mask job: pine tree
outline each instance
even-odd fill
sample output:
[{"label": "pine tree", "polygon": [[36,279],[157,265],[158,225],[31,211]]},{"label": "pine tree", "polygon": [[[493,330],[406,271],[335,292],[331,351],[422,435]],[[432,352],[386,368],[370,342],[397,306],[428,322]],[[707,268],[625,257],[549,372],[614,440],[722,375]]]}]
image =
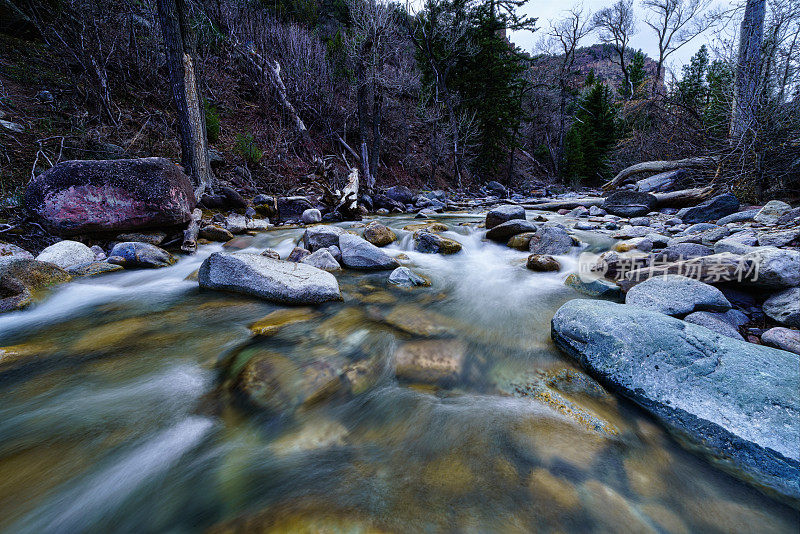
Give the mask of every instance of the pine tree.
[{"label": "pine tree", "polygon": [[596,82],[580,100],[574,122],[567,135],[567,148],[564,166],[566,178],[574,182],[585,180],[593,181],[605,178],[609,174],[608,157],[618,138],[617,109],[612,92],[604,83]]},{"label": "pine tree", "polygon": [[733,92],[734,75],[728,64],[724,61],[716,60],[709,65],[706,76],[708,101],[704,114],[704,120],[710,133],[718,139],[723,140],[727,138],[732,112],[731,96]]},{"label": "pine tree", "polygon": [[646,77],[645,62],[645,54],[640,50],[634,54],[629,71],[630,85],[629,87],[623,87],[622,95],[626,97],[636,96],[640,94]]},{"label": "pine tree", "polygon": [[707,94],[707,87],[705,78],[709,63],[707,47],[704,44],[691,59],[689,64],[683,66],[683,79],[677,83],[677,96],[682,105],[695,110],[701,110],[704,106]]}]

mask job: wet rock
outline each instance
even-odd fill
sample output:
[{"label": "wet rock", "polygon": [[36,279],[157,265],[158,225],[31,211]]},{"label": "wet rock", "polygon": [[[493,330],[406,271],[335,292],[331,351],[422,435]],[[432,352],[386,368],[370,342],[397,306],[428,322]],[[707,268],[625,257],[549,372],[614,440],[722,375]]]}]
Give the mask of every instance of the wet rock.
[{"label": "wet rock", "polygon": [[89,247],[82,243],[74,241],[66,240],[55,243],[45,248],[36,258],[38,261],[49,262],[63,269],[82,264],[93,262],[95,258],[95,254]]},{"label": "wet rock", "polygon": [[310,251],[301,247],[294,247],[287,257],[285,261],[294,262],[299,262],[307,257],[312,253]]},{"label": "wet rock", "polygon": [[306,322],[318,317],[319,313],[308,307],[302,308],[292,308],[276,310],[256,321],[249,326],[250,331],[255,335],[264,337],[273,336],[286,326]]},{"label": "wet rock", "polygon": [[301,215],[301,222],[304,224],[312,224],[321,222],[322,218],[322,215],[319,209],[314,208],[310,208],[303,211]]},{"label": "wet rock", "polygon": [[774,327],[764,332],[761,336],[761,341],[766,345],[790,352],[800,355],[800,331],[782,327]]},{"label": "wet rock", "polygon": [[598,229],[600,225],[589,222],[583,221],[579,221],[573,226],[577,230],[582,230],[589,231]]},{"label": "wet rock", "polygon": [[94,260],[100,262],[98,261],[103,261],[107,259],[107,256],[104,250],[98,245],[92,245],[90,248],[94,254],[95,255]]},{"label": "wet rock", "polygon": [[159,245],[165,241],[167,234],[163,232],[134,232],[132,233],[124,233],[116,236],[116,240],[122,242],[137,242],[146,243],[154,245]]},{"label": "wet rock", "polygon": [[63,235],[99,232],[125,232],[144,228],[180,225],[189,221],[196,202],[191,181],[178,166],[163,158],[84,161],[76,160],[61,162],[30,181],[25,194],[25,204],[33,212],[52,230]]},{"label": "wet rock", "polygon": [[433,221],[429,221],[424,223],[418,223],[406,225],[403,229],[407,231],[414,232],[420,230],[424,230],[430,232],[436,233],[446,231],[449,229],[447,225],[443,223]]},{"label": "wet rock", "polygon": [[398,305],[388,314],[384,317],[384,321],[388,324],[407,333],[417,336],[428,337],[433,337],[457,334],[458,330],[456,323],[451,318],[432,311],[428,311],[413,305]]},{"label": "wet rock", "polygon": [[385,196],[392,200],[400,203],[404,205],[413,203],[415,195],[408,187],[404,186],[394,186],[389,188],[384,192]]},{"label": "wet rock", "polygon": [[66,269],[69,274],[73,276],[82,277],[94,276],[123,270],[123,266],[102,261],[72,266]]},{"label": "wet rock", "polygon": [[22,309],[33,303],[37,292],[53,285],[69,281],[71,277],[67,272],[54,264],[21,257],[0,257],[0,312]]},{"label": "wet rock", "polygon": [[314,304],[334,300],[341,300],[341,296],[336,278],[329,273],[305,264],[282,261],[254,254],[217,252],[213,254],[202,263],[198,275],[199,286],[203,288],[229,291],[246,294],[285,304]]},{"label": "wet rock", "polygon": [[738,211],[740,205],[738,200],[733,194],[723,194],[712,198],[696,206],[682,209],[678,212],[677,216],[681,218],[683,222],[689,224],[714,221]]},{"label": "wet rock", "polygon": [[0,258],[5,257],[14,257],[30,259],[34,259],[33,254],[16,245],[8,243],[0,242]]},{"label": "wet rock", "polygon": [[511,237],[508,241],[507,245],[508,247],[523,251],[529,251],[530,242],[536,232],[525,232],[527,233],[518,234]]},{"label": "wet rock", "polygon": [[576,273],[571,273],[565,281],[565,285],[585,295],[601,298],[616,300],[620,299],[622,295],[620,287],[612,283],[602,279],[584,280]]},{"label": "wet rock", "polygon": [[279,253],[273,249],[268,248],[261,252],[260,256],[264,256],[272,259],[279,260],[281,259]]},{"label": "wet rock", "polygon": [[381,247],[388,245],[397,240],[397,238],[395,233],[390,229],[384,225],[374,220],[365,227],[363,235],[364,239],[376,246]]},{"label": "wet rock", "polygon": [[531,239],[529,249],[531,253],[543,255],[561,255],[568,254],[573,246],[573,242],[572,238],[563,227],[555,225],[545,225],[538,228],[534,237]]},{"label": "wet rock", "polygon": [[771,295],[764,303],[763,306],[764,313],[777,322],[784,325],[800,328],[800,288],[796,287]]},{"label": "wet rock", "polygon": [[312,417],[310,421],[303,421],[299,429],[295,429],[282,435],[270,444],[270,451],[279,457],[291,456],[295,454],[321,450],[344,446],[348,431],[346,427],[339,422],[331,419],[320,417]]},{"label": "wet rock", "polygon": [[137,242],[123,242],[115,245],[109,254],[108,262],[120,265],[126,268],[159,268],[168,266],[177,262],[176,258],[166,251],[154,245]]},{"label": "wet rock", "polygon": [[523,207],[515,205],[503,205],[492,209],[486,214],[485,226],[487,230],[506,222],[512,220],[518,219],[522,220],[526,219],[525,210]]},{"label": "wet rock", "polygon": [[531,270],[539,272],[554,272],[560,270],[560,264],[556,259],[548,255],[532,254],[527,258],[526,267]]},{"label": "wet rock", "polygon": [[340,265],[336,260],[328,249],[320,249],[300,260],[303,263],[308,264],[325,271],[336,271],[341,269]]},{"label": "wet rock", "polygon": [[413,233],[414,247],[418,252],[429,253],[454,254],[458,252],[462,249],[462,245],[458,242],[452,239],[446,238],[434,233],[429,232],[422,230]]},{"label": "wet rock", "polygon": [[224,222],[224,226],[230,233],[235,234],[239,234],[243,233],[247,231],[248,220],[245,216],[237,213],[232,213],[225,218]]},{"label": "wet rock", "polygon": [[537,230],[537,226],[533,223],[523,219],[514,219],[498,225],[487,231],[486,238],[497,242],[507,242],[510,237],[523,233],[530,232],[534,232]]},{"label": "wet rock", "polygon": [[649,227],[650,225],[650,219],[647,217],[632,217],[629,222],[633,226],[642,226]]},{"label": "wet rock", "polygon": [[456,380],[462,371],[466,352],[466,346],[463,341],[452,339],[438,339],[407,342],[400,346],[395,354],[396,376],[400,379],[416,382],[430,383],[447,382]]},{"label": "wet rock", "polygon": [[636,238],[630,239],[618,243],[614,245],[613,250],[620,252],[627,252],[635,250],[643,252],[651,252],[654,243],[645,237]]},{"label": "wet rock", "polygon": [[636,509],[629,501],[610,487],[597,480],[591,479],[584,484],[582,493],[584,505],[594,520],[597,531],[612,532],[622,531],[639,534],[654,534],[658,532]]},{"label": "wet rock", "polygon": [[347,232],[343,229],[336,226],[320,225],[305,229],[303,236],[304,247],[309,251],[314,252],[321,248],[326,248],[330,246],[338,245],[340,236]]},{"label": "wet rock", "polygon": [[226,229],[216,225],[207,225],[200,229],[199,236],[200,237],[211,241],[226,242],[234,238],[232,233]]},{"label": "wet rock", "polygon": [[700,311],[691,313],[683,319],[687,322],[699,325],[719,334],[736,339],[744,340],[737,328],[724,318],[724,314]]},{"label": "wet rock", "polygon": [[747,278],[742,282],[750,285],[760,287],[779,289],[800,286],[800,251],[795,250],[781,249],[773,247],[759,247],[743,256],[744,261],[757,265],[757,276]]},{"label": "wet rock", "polygon": [[253,246],[254,238],[253,236],[239,236],[223,244],[223,248],[226,250],[235,250],[233,251],[243,250],[249,248]]},{"label": "wet rock", "polygon": [[606,215],[607,214],[606,210],[603,209],[598,206],[590,206],[589,209],[589,215],[595,217],[601,217]]},{"label": "wet rock", "polygon": [[265,219],[252,218],[247,221],[246,229],[249,231],[261,232],[270,230],[274,226],[269,223],[269,221]]},{"label": "wet rock", "polygon": [[285,222],[291,220],[300,220],[304,211],[315,208],[307,198],[302,196],[293,196],[291,197],[279,197],[276,202],[277,204],[277,222]]},{"label": "wet rock", "polygon": [[625,302],[629,305],[656,311],[669,315],[684,315],[697,311],[727,311],[731,305],[720,290],[712,286],[681,275],[665,275],[651,278],[637,285],[628,291]]},{"label": "wet rock", "polygon": [[488,181],[484,187],[487,192],[496,196],[504,198],[508,195],[508,191],[506,187],[496,181]]},{"label": "wet rock", "polygon": [[398,267],[389,275],[388,284],[405,288],[423,286],[430,286],[430,282],[422,276],[415,273],[410,269],[406,267]]},{"label": "wet rock", "polygon": [[643,216],[655,209],[657,202],[656,197],[649,193],[630,191],[619,191],[609,195],[604,201],[602,207],[607,213],[624,217],[634,217]]},{"label": "wet rock", "polygon": [[393,269],[399,266],[398,262],[379,248],[356,235],[346,233],[339,236],[339,246],[342,256],[342,263],[349,268],[363,270],[380,270]]},{"label": "wet rock", "polygon": [[752,209],[748,210],[745,210],[733,213],[717,220],[717,224],[721,225],[725,225],[731,223],[745,222],[752,220],[760,210],[758,209]]},{"label": "wet rock", "polygon": [[771,200],[764,205],[752,219],[759,223],[766,225],[776,225],[781,216],[788,212],[792,209],[790,205],[782,201],[776,200]]},{"label": "wet rock", "polygon": [[711,461],[752,482],[798,503],[800,492],[796,482],[800,473],[800,429],[796,414],[800,411],[800,400],[796,393],[800,387],[800,375],[796,374],[797,356],[788,352],[740,341],[717,334],[705,328],[641,308],[596,300],[571,300],[561,307],[552,319],[552,336],[557,346],[574,358],[600,382],[633,400],[697,450],[705,451]]},{"label": "wet rock", "polygon": [[649,266],[652,259],[650,255],[638,251],[621,253],[614,251],[608,251],[601,254],[596,261],[590,268],[591,272],[603,277],[614,279],[622,279],[627,273],[641,268],[643,269]]},{"label": "wet rock", "polygon": [[563,478],[555,476],[543,468],[539,467],[532,470],[528,480],[528,487],[533,496],[534,502],[545,510],[548,515],[569,516],[579,513],[580,503],[578,492],[574,485]]}]

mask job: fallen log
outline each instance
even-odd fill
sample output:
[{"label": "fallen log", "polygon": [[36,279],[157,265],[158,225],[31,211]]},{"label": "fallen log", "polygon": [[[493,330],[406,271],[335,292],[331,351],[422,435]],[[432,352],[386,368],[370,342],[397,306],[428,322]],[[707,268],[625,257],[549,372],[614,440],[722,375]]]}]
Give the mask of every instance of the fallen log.
[{"label": "fallen log", "polygon": [[619,186],[627,182],[634,175],[646,172],[658,173],[685,168],[692,168],[703,167],[716,164],[718,158],[712,157],[694,157],[679,160],[665,161],[651,161],[639,163],[626,168],[619,172],[614,178],[603,185],[602,189],[606,191]]},{"label": "fallen log", "polygon": [[693,205],[709,198],[714,194],[715,190],[714,186],[706,186],[706,187],[687,189],[663,193],[654,193],[654,196],[657,198],[659,207],[683,207],[689,205]]},{"label": "fallen log", "polygon": [[198,207],[192,211],[192,217],[184,233],[183,242],[181,246],[182,251],[189,254],[197,252],[197,240],[199,233],[199,224],[202,217],[202,212]]},{"label": "fallen log", "polygon": [[550,201],[532,204],[521,204],[522,207],[526,209],[552,211],[556,211],[562,209],[573,209],[580,206],[589,207],[602,205],[605,200],[603,197],[588,197],[586,198],[577,198],[564,200]]}]

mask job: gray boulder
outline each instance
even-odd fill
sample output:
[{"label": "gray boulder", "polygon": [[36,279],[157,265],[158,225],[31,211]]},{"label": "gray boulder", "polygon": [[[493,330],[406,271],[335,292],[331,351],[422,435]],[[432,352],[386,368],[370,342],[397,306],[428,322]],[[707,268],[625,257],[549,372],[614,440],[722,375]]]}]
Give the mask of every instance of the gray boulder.
[{"label": "gray boulder", "polygon": [[764,344],[800,355],[800,331],[782,327],[774,327],[764,332],[761,336],[761,340]]},{"label": "gray boulder", "polygon": [[115,244],[109,255],[108,262],[114,264],[121,265],[126,268],[156,268],[165,267],[173,264],[177,261],[175,257],[165,250],[157,246],[145,243],[135,242],[124,242]]},{"label": "gray boulder", "polygon": [[95,255],[91,248],[82,243],[68,240],[64,240],[56,243],[45,248],[36,258],[36,260],[51,263],[63,269],[67,269],[73,266],[89,263],[95,261]]},{"label": "gray boulder", "polygon": [[681,209],[677,215],[685,223],[689,224],[714,221],[738,211],[740,205],[738,199],[732,194],[727,193],[719,195],[696,206]]},{"label": "gray boulder", "polygon": [[198,281],[201,288],[230,291],[254,296],[284,304],[313,304],[342,299],[337,280],[332,274],[303,263],[295,263],[274,259],[256,254],[217,252],[208,257],[201,266],[198,273]]},{"label": "gray boulder", "polygon": [[757,243],[757,239],[755,235],[746,231],[742,231],[728,237],[721,239],[714,244],[714,253],[720,253],[727,252],[735,254],[745,254],[751,251]]},{"label": "gray boulder", "polygon": [[677,243],[666,247],[659,255],[659,261],[673,262],[710,255],[714,253],[711,248],[701,244],[691,243]]},{"label": "gray boulder", "polygon": [[573,246],[573,242],[572,238],[563,227],[555,225],[545,225],[538,228],[535,235],[531,239],[529,247],[529,251],[533,254],[544,255],[561,255],[568,254]]},{"label": "gray boulder", "polygon": [[398,267],[397,269],[393,270],[389,277],[388,284],[403,288],[422,286],[429,286],[430,282],[425,278],[415,273],[410,269],[406,267]]},{"label": "gray boulder", "polygon": [[412,204],[414,200],[415,195],[408,187],[404,186],[394,186],[389,188],[385,192],[385,196],[394,201],[399,202],[403,204]]},{"label": "gray boulder", "polygon": [[308,224],[319,223],[322,219],[322,215],[319,209],[314,208],[310,208],[303,211],[301,215],[301,220],[304,224]]},{"label": "gray boulder", "polygon": [[764,302],[763,307],[764,313],[777,322],[781,324],[800,328],[800,288],[794,287],[771,296]]},{"label": "gray boulder", "polygon": [[300,260],[301,263],[307,264],[325,271],[334,271],[342,269],[340,265],[328,249],[320,249]]},{"label": "gray boulder", "polygon": [[655,196],[649,193],[630,191],[618,191],[606,197],[601,207],[610,214],[626,217],[634,217],[643,216],[654,210],[658,201]]},{"label": "gray boulder", "polygon": [[717,224],[722,225],[731,223],[744,222],[752,220],[756,215],[759,211],[759,209],[751,209],[737,212],[718,219]]},{"label": "gray boulder", "polygon": [[585,295],[612,300],[619,300],[621,297],[621,288],[615,284],[601,278],[593,279],[587,278],[586,280],[576,273],[572,273],[566,279],[564,283],[567,286]]},{"label": "gray boulder", "polygon": [[756,276],[747,278],[742,281],[752,286],[780,289],[800,286],[800,251],[770,247],[759,247],[743,256],[744,261],[753,263]]},{"label": "gray boulder", "polygon": [[301,247],[294,247],[285,260],[292,262],[300,262],[311,254],[311,252]]},{"label": "gray boulder", "polygon": [[533,232],[537,230],[537,226],[532,222],[522,219],[513,219],[495,226],[486,232],[486,238],[498,242],[507,242],[509,238],[520,233]]},{"label": "gray boulder", "polygon": [[650,278],[630,289],[626,296],[626,304],[655,311],[669,315],[682,316],[697,311],[728,311],[732,306],[720,290],[708,284],[677,274],[668,274]]},{"label": "gray boulder", "polygon": [[341,251],[342,259],[342,263],[349,268],[361,270],[382,270],[393,269],[399,266],[399,263],[392,257],[379,248],[360,237],[349,233],[344,233],[339,238],[339,247]]},{"label": "gray boulder", "polygon": [[710,461],[728,471],[797,505],[800,501],[800,410],[798,357],[791,353],[722,336],[702,327],[654,312],[604,301],[573,300],[560,307],[552,321],[552,337],[558,347],[574,358],[595,378],[608,387],[627,397],[657,418],[692,450],[704,452]]},{"label": "gray boulder", "polygon": [[687,322],[701,326],[719,334],[736,339],[744,340],[736,327],[728,321],[724,314],[702,311],[698,311],[688,315],[683,319]]},{"label": "gray boulder", "polygon": [[309,199],[303,196],[292,196],[290,197],[280,197],[276,200],[277,212],[277,222],[285,222],[291,220],[300,220],[303,214],[306,210],[314,208]]},{"label": "gray boulder", "polygon": [[788,229],[776,231],[760,232],[758,234],[758,244],[762,246],[767,246],[782,247],[788,245],[793,241],[800,239],[800,227],[796,227]]},{"label": "gray boulder", "polygon": [[22,257],[7,256],[0,258],[0,312],[22,309],[33,303],[40,291],[50,286],[69,281],[71,277],[66,271],[51,263]]},{"label": "gray boulder", "polygon": [[515,205],[502,205],[490,210],[487,214],[485,224],[486,229],[488,230],[508,221],[516,219],[526,219],[525,209],[523,207]]},{"label": "gray boulder", "polygon": [[13,257],[30,259],[34,259],[34,255],[22,248],[16,245],[9,243],[0,242],[0,257]]},{"label": "gray boulder", "polygon": [[776,225],[781,216],[788,212],[792,209],[790,205],[782,201],[776,200],[771,200],[764,205],[753,218],[757,222],[766,225]]},{"label": "gray boulder", "polygon": [[313,252],[321,248],[326,248],[332,246],[338,246],[340,236],[346,233],[344,229],[334,226],[321,225],[305,229],[303,236],[303,240],[304,248]]}]

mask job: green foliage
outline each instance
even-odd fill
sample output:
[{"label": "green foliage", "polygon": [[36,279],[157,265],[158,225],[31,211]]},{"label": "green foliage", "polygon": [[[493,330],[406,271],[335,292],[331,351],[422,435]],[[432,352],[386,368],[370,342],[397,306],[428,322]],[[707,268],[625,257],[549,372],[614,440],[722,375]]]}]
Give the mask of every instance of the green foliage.
[{"label": "green foliage", "polygon": [[[629,69],[630,87],[623,87],[622,93],[624,97],[637,96],[641,94],[642,88],[646,77],[645,64],[645,54],[640,50],[635,52]],[[631,88],[632,87],[633,92],[631,95]]]},{"label": "green foliage", "polygon": [[732,110],[732,100],[734,76],[728,64],[724,61],[716,60],[710,64],[706,74],[707,90],[707,104],[704,114],[704,120],[709,130],[716,138],[723,139],[727,137]]},{"label": "green foliage", "polygon": [[310,26],[316,25],[319,19],[319,5],[316,0],[260,0],[261,5],[266,9],[274,14],[277,18],[301,23]]},{"label": "green foliage", "polygon": [[249,164],[256,164],[262,159],[263,153],[259,147],[255,143],[254,137],[252,133],[242,134],[241,133],[236,135],[236,142],[235,149],[236,153],[243,157]]},{"label": "green foliage", "polygon": [[207,100],[204,100],[204,109],[206,129],[207,137],[209,142],[215,143],[219,140],[220,130],[220,119],[218,111],[216,107],[209,104]]},{"label": "green foliage", "polygon": [[618,111],[611,91],[604,83],[596,82],[580,100],[574,123],[567,133],[565,162],[563,166],[565,177],[574,182],[579,182],[586,179],[594,181],[599,178],[605,178],[609,174],[608,157],[618,138],[619,130],[617,117]]},{"label": "green foliage", "polygon": [[704,44],[695,55],[690,59],[690,63],[683,66],[683,79],[677,83],[677,96],[681,104],[692,109],[697,110],[701,109],[704,105],[707,92],[707,87],[705,78],[709,63],[707,47]]},{"label": "green foliage", "polygon": [[593,86],[596,82],[597,80],[595,72],[593,68],[591,68],[588,73],[584,81],[584,85],[585,87],[589,87]]}]

